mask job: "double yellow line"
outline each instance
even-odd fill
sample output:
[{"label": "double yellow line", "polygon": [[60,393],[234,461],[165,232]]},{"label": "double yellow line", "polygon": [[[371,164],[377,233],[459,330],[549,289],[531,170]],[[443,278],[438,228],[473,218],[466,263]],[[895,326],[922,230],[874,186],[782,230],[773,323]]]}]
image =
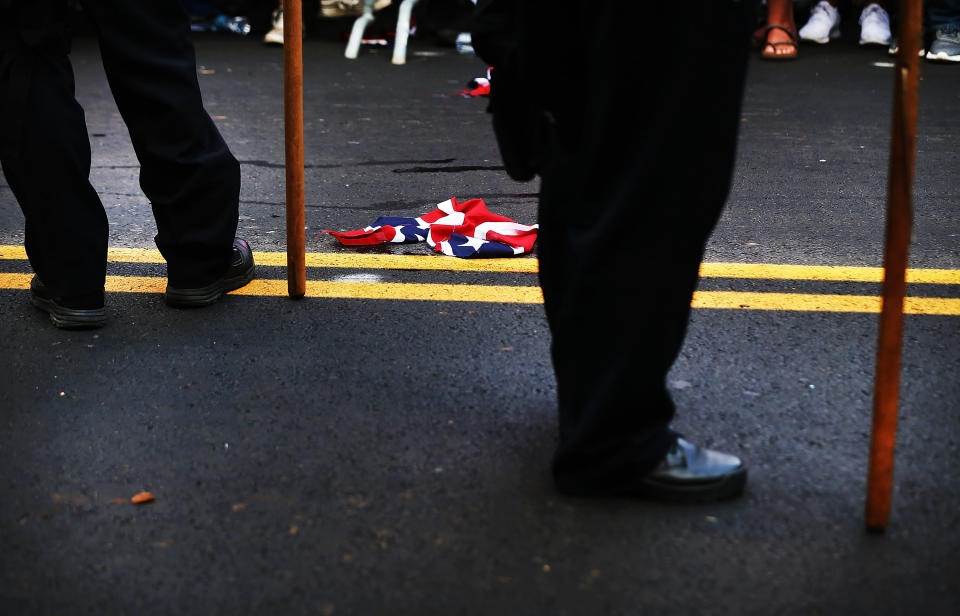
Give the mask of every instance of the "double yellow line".
[{"label": "double yellow line", "polygon": [[[370,282],[341,280],[307,280],[307,297],[397,300],[419,300],[506,303],[542,303],[542,294],[538,286],[401,283]],[[429,255],[389,255],[308,253],[305,264],[310,268],[370,270],[461,271],[535,274],[538,269],[538,260],[530,258],[484,260],[469,260]],[[696,291],[691,304],[695,308],[875,313],[880,311],[880,297],[859,295],[721,291]],[[700,274],[705,278],[851,282],[882,282],[882,267],[814,266],[775,264],[703,263]],[[907,297],[904,309],[906,314],[960,315],[960,298]],[[161,293],[167,281],[161,277],[107,276],[106,287],[107,292]],[[960,270],[936,269],[909,269],[906,280],[913,284],[960,285]],[[126,263],[162,263],[163,259],[157,250],[116,248],[109,251],[108,261]],[[288,293],[286,279],[258,279],[233,294],[259,296],[284,296]],[[27,289],[32,274],[0,273],[0,289]],[[258,252],[255,256],[257,263],[264,266],[285,266],[287,256],[281,252]],[[0,259],[26,260],[22,246],[0,246]]]}]

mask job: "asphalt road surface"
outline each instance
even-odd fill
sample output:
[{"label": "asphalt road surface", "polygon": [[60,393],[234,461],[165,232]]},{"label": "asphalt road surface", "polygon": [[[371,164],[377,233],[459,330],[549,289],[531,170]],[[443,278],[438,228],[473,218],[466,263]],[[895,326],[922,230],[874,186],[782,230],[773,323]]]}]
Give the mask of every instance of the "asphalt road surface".
[{"label": "asphalt road surface", "polygon": [[[865,533],[863,515],[883,233],[893,68],[885,50],[860,48],[848,39],[802,51],[798,61],[751,66],[734,189],[708,251],[686,345],[669,378],[678,407],[677,428],[694,441],[742,455],[751,479],[739,501],[693,507],[624,500],[592,501],[557,496],[547,468],[556,441],[555,387],[548,355],[549,337],[537,290],[536,254],[506,261],[466,262],[433,254],[423,245],[347,249],[320,231],[358,229],[382,215],[419,216],[450,197],[484,199],[490,209],[526,224],[536,223],[537,182],[515,183],[503,173],[483,99],[460,97],[467,80],[485,73],[481,60],[414,37],[406,67],[391,66],[389,48],[364,48],[358,60],[346,61],[337,37],[308,37],[304,50],[308,296],[299,302],[285,298],[282,51],[250,38],[198,36],[199,77],[208,109],[242,165],[241,229],[261,262],[258,285],[204,310],[171,310],[161,300],[165,268],[152,250],[155,227],[137,179],[138,163],[105,81],[94,41],[81,35],[72,55],[93,149],[93,179],[110,217],[112,257],[105,329],[59,332],[28,301],[29,266],[22,252],[22,217],[8,186],[0,183],[0,555],[0,611],[6,614],[905,614],[960,614],[960,215],[960,67],[924,64],[920,100],[910,314],[906,319],[896,472],[891,525],[882,536]],[[623,279],[623,301],[649,301],[642,278]],[[642,242],[649,229],[624,229],[623,242]],[[153,503],[133,506],[128,499],[142,490],[153,493]]]}]

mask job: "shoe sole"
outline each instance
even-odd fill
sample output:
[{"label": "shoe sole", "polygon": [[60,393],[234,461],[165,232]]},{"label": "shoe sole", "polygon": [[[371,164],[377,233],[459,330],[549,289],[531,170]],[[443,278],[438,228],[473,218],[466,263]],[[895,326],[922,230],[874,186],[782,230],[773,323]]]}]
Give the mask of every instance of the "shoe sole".
[{"label": "shoe sole", "polygon": [[925,56],[927,60],[935,61],[952,62],[960,62],[960,54],[952,55],[945,52],[939,52],[935,54],[931,52],[927,52]]},{"label": "shoe sole", "polygon": [[833,28],[830,32],[826,38],[820,38],[804,37],[802,34],[798,33],[800,40],[820,44],[827,44],[832,40],[836,39],[840,37],[840,33],[839,28]]},{"label": "shoe sole", "polygon": [[747,468],[740,468],[719,479],[700,482],[668,483],[645,480],[628,488],[591,490],[573,490],[558,486],[558,491],[567,496],[579,498],[637,498],[654,501],[683,504],[707,503],[732,499],[743,493],[747,479]]},{"label": "shoe sole", "polygon": [[631,490],[630,494],[641,498],[666,502],[681,503],[702,503],[726,500],[739,496],[745,488],[748,473],[744,467],[727,475],[720,479],[701,483],[664,483],[645,480],[635,490]]},{"label": "shoe sole", "polygon": [[219,280],[207,286],[193,289],[179,289],[167,286],[164,297],[165,301],[169,306],[182,308],[203,307],[215,303],[226,293],[240,288],[252,281],[255,275],[255,266],[251,266],[248,270],[236,276]]},{"label": "shoe sole", "polygon": [[35,307],[48,313],[50,319],[54,326],[63,329],[89,329],[102,327],[106,322],[105,312],[104,308],[96,309],[71,309],[56,304],[53,300],[42,298],[36,295],[31,295],[31,304]]}]

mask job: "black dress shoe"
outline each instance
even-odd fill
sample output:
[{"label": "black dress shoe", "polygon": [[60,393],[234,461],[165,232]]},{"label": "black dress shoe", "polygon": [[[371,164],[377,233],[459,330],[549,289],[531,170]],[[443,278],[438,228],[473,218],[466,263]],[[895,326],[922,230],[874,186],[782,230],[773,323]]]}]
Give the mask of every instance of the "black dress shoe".
[{"label": "black dress shoe", "polygon": [[51,321],[57,327],[67,329],[81,329],[102,327],[106,322],[104,306],[104,294],[102,289],[98,291],[75,297],[55,297],[36,275],[31,280],[30,288],[32,305],[48,313]]},{"label": "black dress shoe", "polygon": [[642,477],[636,487],[629,490],[630,494],[651,499],[676,502],[706,502],[731,498],[741,495],[746,483],[747,471],[740,459],[732,455],[698,447],[679,437],[663,460],[648,474]]},{"label": "black dress shoe", "polygon": [[252,251],[249,245],[244,239],[234,239],[232,259],[230,266],[221,278],[203,287],[189,288],[177,288],[168,283],[165,293],[165,300],[168,305],[178,307],[198,307],[210,305],[215,302],[225,293],[243,287],[253,279],[255,274],[255,266]]}]

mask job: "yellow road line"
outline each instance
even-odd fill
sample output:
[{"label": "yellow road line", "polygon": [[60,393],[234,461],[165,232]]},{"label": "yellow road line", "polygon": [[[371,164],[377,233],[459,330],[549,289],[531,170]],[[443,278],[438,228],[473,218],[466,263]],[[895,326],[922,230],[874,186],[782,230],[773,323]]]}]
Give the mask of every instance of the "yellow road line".
[{"label": "yellow road line", "polygon": [[34,274],[4,273],[0,275],[0,289],[5,289],[24,290],[29,289],[30,280],[31,280]]},{"label": "yellow road line", "polygon": [[0,259],[20,259],[24,260],[27,258],[25,250],[22,246],[18,246],[0,245]]},{"label": "yellow road line", "polygon": [[[440,255],[359,255],[328,253],[307,253],[306,266],[311,267],[431,270],[500,272],[517,273],[538,273],[538,259],[524,257],[505,259],[462,259]],[[282,253],[264,253],[264,264],[279,265],[286,265],[286,255]]]},{"label": "yellow road line", "polygon": [[[711,263],[702,263],[700,271],[701,277],[728,278],[773,279],[861,282],[883,282],[883,268],[875,267],[829,266],[818,266],[779,264]],[[960,284],[960,270],[936,269],[918,269],[912,268],[907,270],[907,282],[914,283],[947,284]]]},{"label": "yellow road line", "polygon": [[[503,272],[524,273],[536,273],[538,269],[538,260],[529,258],[469,260],[446,257],[439,255],[419,255],[312,253],[307,253],[305,257],[306,266],[317,268],[392,269]],[[108,260],[114,262],[145,263],[164,263],[163,259],[158,250],[128,249],[110,249],[108,253]],[[287,262],[286,252],[255,252],[255,263],[266,266],[286,266]]]},{"label": "yellow road line", "polygon": [[[534,273],[538,272],[538,259],[532,258],[470,260],[430,255],[387,255],[324,253],[306,253],[306,267],[325,268],[385,269]],[[778,264],[725,263],[716,262],[701,264],[700,275],[707,278],[766,279],[859,282],[882,282],[883,269],[878,267],[821,266]],[[907,281],[911,283],[946,284],[960,284],[960,270],[911,268],[907,270]],[[108,261],[127,263],[164,263],[158,250],[147,249],[113,248],[108,251]],[[286,266],[286,254],[282,252],[257,252],[254,257],[257,263],[267,266]],[[25,250],[19,246],[0,246],[0,259],[26,260]]]},{"label": "yellow road line", "polygon": [[[510,303],[538,304],[543,302],[540,287],[445,284],[337,282],[311,280],[307,282],[306,295],[312,298],[352,298],[356,299]],[[880,309],[880,298],[873,296],[717,291],[697,291],[691,304],[695,308],[796,311],[878,313]],[[946,315],[960,315],[960,299],[945,298],[907,297],[903,311],[907,314]],[[147,277],[107,276],[105,288],[108,292],[163,293],[166,281],[163,277]],[[286,280],[258,279],[233,294],[259,296],[287,296],[287,284]],[[0,273],[0,289],[28,289],[32,274]]]},{"label": "yellow road line", "polygon": [[[540,287],[516,286],[422,284],[418,283],[370,283],[317,281],[307,280],[306,285],[306,295],[310,297],[331,298],[346,298],[384,300],[418,300],[441,301],[538,304],[543,302]],[[255,280],[249,285],[234,292],[243,295],[266,295],[287,296],[287,280]]]},{"label": "yellow road line", "polygon": [[[322,268],[391,269],[504,272],[517,273],[536,273],[538,269],[538,260],[530,258],[469,260],[447,257],[440,255],[388,255],[321,253],[306,253],[306,267]],[[113,248],[108,250],[108,261],[124,263],[164,263],[164,259],[158,250],[149,249]],[[286,266],[286,252],[255,252],[255,262],[265,266]],[[26,253],[21,246],[0,246],[0,259],[26,260]]]},{"label": "yellow road line", "polygon": [[[881,297],[871,296],[748,292],[726,291],[698,291],[694,295],[691,305],[696,308],[796,311],[878,313],[881,307]],[[947,315],[960,315],[960,299],[951,298],[906,297],[904,305],[904,314]]]}]

